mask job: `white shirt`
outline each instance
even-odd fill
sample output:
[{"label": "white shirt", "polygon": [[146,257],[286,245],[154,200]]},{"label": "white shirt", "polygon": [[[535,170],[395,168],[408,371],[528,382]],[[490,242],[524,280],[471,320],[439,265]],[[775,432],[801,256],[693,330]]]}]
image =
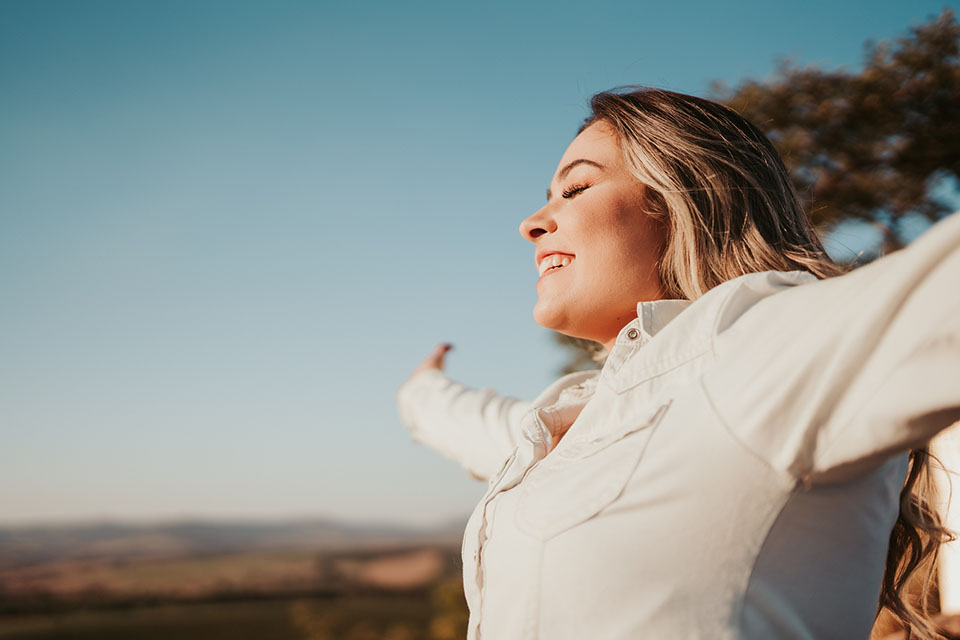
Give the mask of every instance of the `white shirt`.
[{"label": "white shirt", "polygon": [[623,328],[601,371],[564,376],[530,404],[466,388],[434,370],[416,375],[398,391],[398,408],[413,437],[434,447],[479,477],[490,477],[489,487],[467,523],[463,544],[464,588],[471,613],[468,639],[662,638],[867,639],[876,611],[887,546],[907,468],[907,452],[960,418],[960,219],[954,214],[907,248],[844,276],[822,281],[802,272],[752,273],[721,284],[694,302],[667,300],[638,303],[638,318]]}]

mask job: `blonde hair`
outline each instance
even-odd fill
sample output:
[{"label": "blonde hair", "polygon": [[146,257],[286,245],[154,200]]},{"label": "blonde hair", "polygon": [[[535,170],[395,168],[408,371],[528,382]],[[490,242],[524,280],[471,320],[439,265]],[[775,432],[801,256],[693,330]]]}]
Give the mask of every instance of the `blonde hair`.
[{"label": "blonde hair", "polygon": [[[667,240],[658,266],[662,290],[667,298],[696,299],[718,284],[751,272],[803,270],[825,279],[845,271],[830,259],[803,209],[779,153],[760,129],[730,108],[708,100],[659,89],[628,87],[596,94],[590,101],[591,113],[579,131],[601,120],[614,129],[627,163],[635,177],[645,186],[645,211],[665,225]],[[928,451],[911,451],[910,472],[900,497],[900,514],[891,535],[878,612],[897,617],[909,637],[939,638],[931,622],[927,599],[941,541],[951,538],[935,510]]]},{"label": "blonde hair", "polygon": [[627,163],[636,178],[646,186],[647,213],[667,224],[667,243],[660,262],[660,281],[667,298],[695,299],[716,285],[746,273],[768,270],[806,270],[821,278],[837,275],[843,271],[829,258],[803,210],[779,155],[764,134],[754,125],[725,106],[703,99],[658,89],[643,88],[626,93],[611,91],[596,94],[590,101],[591,113],[581,129],[602,120],[615,130]]}]

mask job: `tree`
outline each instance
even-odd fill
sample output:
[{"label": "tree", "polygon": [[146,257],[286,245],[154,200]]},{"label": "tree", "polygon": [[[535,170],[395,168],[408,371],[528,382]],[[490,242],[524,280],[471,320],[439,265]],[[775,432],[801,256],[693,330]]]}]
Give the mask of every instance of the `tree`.
[{"label": "tree", "polygon": [[[732,89],[718,82],[713,84],[711,98],[732,107],[762,129],[778,149],[810,217],[823,234],[844,222],[859,221],[875,226],[883,237],[882,253],[904,245],[903,221],[918,214],[932,223],[949,212],[951,207],[937,198],[933,189],[945,181],[960,181],[960,27],[952,10],[944,10],[939,16],[909,30],[909,35],[892,42],[866,43],[864,68],[858,72],[797,66],[788,61],[781,63],[773,77],[765,81],[749,80]],[[584,341],[556,334],[556,341],[570,353],[563,373],[595,366]]]},{"label": "tree", "polygon": [[894,42],[866,43],[864,68],[859,72],[793,66],[789,61],[782,63],[774,78],[766,82],[748,81],[731,91],[719,83],[713,84],[714,99],[726,103],[763,129],[782,155],[796,187],[814,223],[825,233],[843,221],[856,220],[871,223],[882,232],[886,251],[902,247],[904,242],[901,226],[907,216],[920,215],[932,222],[949,212],[949,207],[933,195],[930,189],[945,179],[960,179],[960,28],[951,10],[944,10],[936,19],[911,29],[909,35]]}]

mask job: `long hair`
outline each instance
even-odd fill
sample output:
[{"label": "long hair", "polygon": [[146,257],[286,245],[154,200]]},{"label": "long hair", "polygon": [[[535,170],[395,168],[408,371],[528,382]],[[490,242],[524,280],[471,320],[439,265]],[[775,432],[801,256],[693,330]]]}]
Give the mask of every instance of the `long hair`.
[{"label": "long hair", "polygon": [[[752,272],[802,270],[824,279],[846,271],[830,259],[804,211],[779,154],[761,130],[728,107],[704,99],[659,89],[629,87],[596,94],[590,101],[591,112],[580,131],[600,120],[613,128],[629,168],[646,189],[645,212],[662,222],[667,232],[666,245],[658,265],[661,286],[667,297],[693,300],[724,281]],[[901,495],[899,517],[891,534],[878,611],[894,614],[913,637],[925,640],[939,637],[931,623],[927,600],[940,543],[948,536],[936,512],[928,451],[911,451],[909,474]],[[908,597],[909,585],[921,583],[920,598]]]},{"label": "long hair", "polygon": [[941,638],[932,619],[932,613],[939,609],[930,599],[936,592],[934,580],[941,543],[955,539],[955,535],[945,527],[936,509],[938,501],[937,488],[933,476],[934,468],[945,474],[941,463],[925,449],[911,451],[908,476],[900,495],[900,512],[891,534],[877,615],[878,623],[871,638],[883,638],[881,631],[889,631],[887,622],[892,619],[894,628],[900,627],[906,631],[905,640]]}]

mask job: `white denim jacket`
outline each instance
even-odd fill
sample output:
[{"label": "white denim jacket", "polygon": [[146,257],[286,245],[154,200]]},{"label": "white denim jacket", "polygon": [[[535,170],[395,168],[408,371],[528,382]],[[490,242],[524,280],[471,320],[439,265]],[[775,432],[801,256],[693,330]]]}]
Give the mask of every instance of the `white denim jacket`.
[{"label": "white denim jacket", "polygon": [[638,318],[623,328],[601,371],[575,374],[559,379],[530,404],[461,386],[439,371],[421,372],[398,390],[398,408],[413,437],[437,449],[477,476],[490,478],[489,487],[467,524],[462,548],[465,592],[470,612],[468,639],[548,639],[867,639],[876,611],[887,546],[907,468],[907,452],[960,418],[960,219],[955,214],[903,250],[844,276],[823,281],[801,272],[753,273],[724,283],[694,302],[671,300],[639,303]]}]

